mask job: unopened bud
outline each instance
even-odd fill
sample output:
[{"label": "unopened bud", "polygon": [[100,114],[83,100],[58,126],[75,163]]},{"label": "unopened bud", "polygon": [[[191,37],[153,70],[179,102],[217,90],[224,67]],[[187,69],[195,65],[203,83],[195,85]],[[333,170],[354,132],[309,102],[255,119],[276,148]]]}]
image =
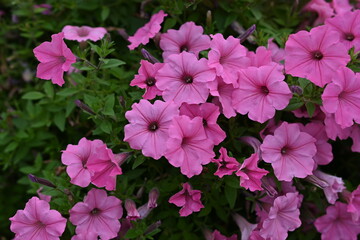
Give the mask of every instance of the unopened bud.
[{"label": "unopened bud", "polygon": [[153,188],[149,193],[149,199],[147,204],[149,208],[156,208],[157,206],[157,200],[159,196],[159,190],[157,188]]},{"label": "unopened bud", "polygon": [[145,49],[143,48],[142,47],[141,52],[145,59],[154,64],[154,63],[158,63],[161,62],[157,59]]},{"label": "unopened bud", "polygon": [[44,185],[49,187],[56,188],[56,186],[54,184],[47,180],[42,178],[36,177],[35,175],[29,174],[28,175],[28,179],[29,177],[30,181]]},{"label": "unopened bud", "polygon": [[240,43],[243,43],[256,29],[256,25],[254,24],[243,33],[239,36],[240,40]]},{"label": "unopened bud", "polygon": [[78,107],[92,115],[96,115],[96,113],[88,106],[81,101],[81,100],[78,99],[74,101],[75,103]]},{"label": "unopened bud", "polygon": [[292,93],[299,94],[297,95],[302,95],[303,93],[303,89],[301,87],[296,85],[293,85],[289,87]]}]

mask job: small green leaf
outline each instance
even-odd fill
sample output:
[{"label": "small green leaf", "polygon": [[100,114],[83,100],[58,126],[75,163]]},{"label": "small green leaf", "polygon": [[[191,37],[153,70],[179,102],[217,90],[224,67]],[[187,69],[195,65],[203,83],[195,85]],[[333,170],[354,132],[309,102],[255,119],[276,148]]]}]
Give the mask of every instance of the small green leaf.
[{"label": "small green leaf", "polygon": [[37,100],[43,98],[45,95],[43,93],[35,91],[30,91],[32,92],[29,92],[23,95],[22,98],[22,99],[33,100]]},{"label": "small green leaf", "polygon": [[63,112],[59,112],[57,113],[56,113],[54,117],[54,121],[55,125],[59,128],[59,130],[63,132],[65,128],[65,114]]},{"label": "small green leaf", "polygon": [[106,121],[102,121],[102,123],[100,125],[100,129],[104,132],[110,134],[112,130],[112,126],[110,122],[105,120]]},{"label": "small green leaf", "polygon": [[104,64],[101,65],[101,69],[104,69],[116,67],[121,65],[125,64],[125,62],[117,59],[99,59],[102,60]]},{"label": "small green leaf", "polygon": [[54,89],[53,84],[48,81],[46,82],[45,82],[44,86],[44,90],[47,96],[52,99],[54,96]]},{"label": "small green leaf", "polygon": [[237,189],[231,187],[227,185],[225,187],[225,196],[228,202],[231,209],[233,209],[234,208],[237,197]]},{"label": "small green leaf", "polygon": [[303,103],[300,99],[294,97],[294,98],[291,99],[288,105],[285,109],[282,110],[287,111],[292,111],[297,109],[303,106],[304,105],[304,101]]},{"label": "small green leaf", "polygon": [[75,94],[79,91],[77,89],[73,88],[68,88],[64,89],[56,93],[56,95],[64,97],[67,97]]},{"label": "small green leaf", "polygon": [[102,6],[101,16],[101,20],[104,21],[108,18],[110,11],[109,7],[104,6],[103,8]]},{"label": "small green leaf", "polygon": [[133,164],[132,169],[132,170],[136,168],[142,164],[145,160],[145,157],[144,156],[140,156],[136,158]]},{"label": "small green leaf", "polygon": [[308,102],[305,104],[307,111],[307,112],[310,118],[312,117],[315,111],[315,107],[316,108],[314,103],[310,102]]},{"label": "small green leaf", "polygon": [[103,112],[104,115],[115,116],[114,110],[113,110],[115,102],[115,98],[114,94],[110,94],[112,95],[108,95],[105,100]]}]

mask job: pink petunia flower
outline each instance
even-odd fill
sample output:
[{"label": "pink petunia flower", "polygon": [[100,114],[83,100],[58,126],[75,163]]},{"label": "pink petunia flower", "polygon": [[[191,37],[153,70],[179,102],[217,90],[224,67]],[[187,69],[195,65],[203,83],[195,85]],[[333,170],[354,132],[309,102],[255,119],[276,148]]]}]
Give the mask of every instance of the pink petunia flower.
[{"label": "pink petunia flower", "polygon": [[323,87],[325,84],[330,82],[335,71],[340,67],[345,67],[350,60],[350,57],[346,48],[339,42],[340,36],[336,31],[332,30],[327,26],[320,26],[312,29],[310,32],[304,31],[300,31],[295,34],[290,35],[285,45],[285,72],[293,76],[306,78],[318,86]]},{"label": "pink petunia flower", "polygon": [[260,168],[257,165],[259,160],[259,156],[256,152],[249,157],[249,158],[245,159],[243,163],[239,169],[237,170],[236,175],[240,177],[240,186],[241,186],[253,192],[254,191],[259,190],[263,190],[262,186],[261,185],[261,181],[262,177],[268,174],[269,172],[265,170]]},{"label": "pink petunia flower", "polygon": [[275,110],[282,110],[287,106],[292,96],[292,94],[286,82],[283,81],[285,77],[282,72],[282,68],[279,64],[273,63],[272,65],[262,66],[258,68],[254,67],[249,67],[239,72],[239,88],[233,92],[233,106],[236,110],[238,112],[244,115],[248,113],[248,117],[252,120],[262,123],[274,117],[275,113]]},{"label": "pink petunia flower", "polygon": [[70,70],[71,64],[76,63],[76,57],[66,45],[63,40],[64,36],[64,33],[52,34],[52,42],[44,42],[35,48],[33,50],[34,55],[40,62],[37,69],[36,77],[47,80],[51,80],[53,84],[56,84],[60,86],[64,85],[63,73]]},{"label": "pink petunia flower", "polygon": [[185,115],[190,117],[191,119],[198,116],[202,118],[204,130],[208,138],[216,145],[220,144],[225,138],[226,134],[220,127],[216,122],[218,117],[220,113],[218,107],[212,103],[204,103],[200,105],[191,104],[183,103],[181,107],[180,108],[180,115]]},{"label": "pink petunia flower", "polygon": [[359,221],[360,215],[360,184],[351,194],[349,200],[347,208],[347,212],[350,212],[352,216],[353,221]]},{"label": "pink petunia flower", "polygon": [[301,222],[299,216],[300,216],[299,205],[301,203],[301,199],[298,193],[287,193],[286,195],[277,197],[274,201],[273,205],[270,209],[267,219],[263,223],[262,227],[260,231],[260,235],[266,239],[268,238],[274,240],[285,240],[287,237],[287,232],[292,231],[301,226]]},{"label": "pink petunia flower", "polygon": [[42,193],[43,187],[41,187],[36,191],[38,195],[40,200],[43,200],[49,203],[50,202],[52,197],[48,195],[46,195]]},{"label": "pink petunia flower", "polygon": [[137,30],[134,35],[129,37],[128,40],[131,44],[127,47],[131,50],[133,50],[141,44],[145,45],[150,41],[148,40],[152,38],[159,32],[161,28],[161,24],[167,15],[163,10],[160,10],[159,12],[153,15],[152,16],[149,22],[147,23],[142,27]]},{"label": "pink petunia flower", "polygon": [[351,148],[352,151],[355,152],[360,152],[360,125],[359,125],[356,124],[351,127],[351,132],[350,137],[352,138],[353,144]]},{"label": "pink petunia flower", "polygon": [[276,43],[273,42],[274,39],[273,38],[269,38],[267,44],[267,49],[271,51],[272,62],[273,61],[279,63],[284,60],[285,56],[285,51],[284,49],[279,47]]},{"label": "pink petunia flower", "polygon": [[100,236],[102,240],[108,240],[116,237],[120,229],[120,223],[118,219],[122,218],[123,211],[120,200],[113,196],[107,196],[106,190],[95,189],[91,189],[88,193],[83,202],[77,202],[69,212],[70,216],[69,220],[76,226],[76,234],[86,234],[91,228],[91,231]]},{"label": "pink petunia flower", "polygon": [[272,52],[264,47],[265,46],[261,46],[256,49],[256,52],[249,51],[247,52],[247,56],[250,60],[250,66],[257,67],[268,65],[272,63]]},{"label": "pink petunia flower", "polygon": [[212,162],[216,163],[218,167],[217,171],[213,174],[221,178],[226,175],[231,175],[233,172],[238,170],[240,166],[240,164],[235,158],[231,157],[229,157],[227,153],[227,149],[223,147],[221,147],[219,151],[220,153],[220,155],[218,159],[212,159]]},{"label": "pink petunia flower", "polygon": [[142,150],[142,153],[147,156],[157,159],[164,155],[166,148],[166,143],[168,139],[168,129],[173,118],[178,115],[178,106],[172,102],[165,102],[158,100],[152,104],[146,100],[140,100],[140,102],[132,104],[132,110],[126,112],[125,116],[130,123],[126,125],[124,129],[125,133],[124,141],[127,141],[132,149]]},{"label": "pink petunia flower", "polygon": [[126,218],[130,220],[136,220],[140,218],[140,215],[136,207],[136,205],[134,201],[130,199],[127,199],[125,202],[125,208],[127,212],[127,216]]},{"label": "pink petunia flower", "polygon": [[170,55],[162,68],[158,72],[156,75],[157,80],[156,85],[163,93],[162,95],[164,100],[168,101],[172,100],[176,103],[180,104],[184,102],[191,104],[203,103],[207,100],[209,93],[209,89],[206,83],[215,79],[215,72],[208,67],[207,60],[203,58],[198,60],[194,54],[186,52],[181,52],[183,53]]},{"label": "pink petunia flower", "polygon": [[75,235],[70,239],[73,240],[96,240],[100,239],[98,237],[99,235],[91,231],[86,231],[88,232],[84,232],[80,234]]},{"label": "pink petunia flower", "polygon": [[335,205],[328,206],[326,210],[326,215],[317,218],[314,224],[316,228],[321,234],[321,240],[338,240],[340,239],[345,240],[356,240],[357,236],[360,232],[360,224],[357,222],[353,222],[352,219],[351,214],[347,212],[347,205],[340,202],[336,202]]},{"label": "pink petunia flower", "polygon": [[228,237],[225,236],[221,234],[218,230],[214,230],[214,232],[209,232],[205,233],[205,239],[208,240],[236,240],[238,239],[237,234],[233,234],[232,236]]},{"label": "pink petunia flower", "polygon": [[193,213],[194,212],[199,212],[201,208],[204,208],[204,206],[201,202],[201,191],[199,190],[193,190],[189,183],[187,182],[182,185],[183,189],[179,192],[175,194],[169,199],[169,203],[172,203],[181,208],[179,212],[181,217],[185,217]]},{"label": "pink petunia flower", "polygon": [[271,164],[274,170],[275,176],[282,181],[291,181],[293,177],[304,178],[309,175],[312,175],[315,163],[313,158],[316,153],[315,138],[305,132],[301,132],[299,126],[296,124],[291,124],[284,122],[275,130],[274,135],[267,135],[264,140],[260,148],[262,152],[262,157],[264,161]]},{"label": "pink petunia flower", "polygon": [[349,2],[349,0],[332,0],[332,2],[330,3],[332,7],[335,11],[336,15],[340,15],[349,14],[351,11],[353,7],[352,6]]},{"label": "pink petunia flower", "polygon": [[318,16],[314,23],[312,24],[315,26],[317,26],[324,23],[326,19],[327,19],[334,15],[334,11],[330,4],[324,0],[312,0],[304,6],[303,11],[317,12]]},{"label": "pink petunia flower", "polygon": [[337,140],[335,139],[338,138],[342,140],[346,139],[350,136],[352,127],[344,128],[343,128],[338,124],[336,123],[334,114],[325,113],[323,106],[322,105],[321,109],[325,114],[324,124],[325,126],[325,130],[328,137],[333,140]]},{"label": "pink petunia flower", "polygon": [[248,222],[245,218],[240,215],[235,213],[234,215],[233,213],[233,218],[239,228],[241,232],[241,240],[248,240],[250,236],[254,230],[257,226],[257,224],[252,224]]},{"label": "pink petunia flower", "polygon": [[103,38],[107,31],[105,28],[101,27],[97,27],[95,28],[87,26],[83,26],[79,27],[80,26],[75,26],[67,25],[61,30],[64,34],[64,38],[70,40],[74,40],[80,42],[90,40],[95,42]]},{"label": "pink petunia flower", "polygon": [[202,172],[202,165],[208,164],[215,155],[213,151],[213,142],[207,138],[203,125],[202,119],[198,117],[191,119],[187,116],[182,115],[173,118],[172,124],[169,128],[169,139],[167,142],[167,149],[164,155],[168,160],[170,164],[181,169],[181,173],[185,175],[189,178]]},{"label": "pink petunia flower", "polygon": [[251,61],[246,57],[247,51],[245,47],[240,44],[240,40],[231,36],[226,39],[225,40],[222,34],[218,33],[219,34],[211,35],[212,39],[210,45],[211,49],[208,54],[208,64],[210,68],[214,68],[216,71],[216,75],[222,77],[224,82],[228,84],[233,84],[234,88],[238,86],[237,78],[238,79],[237,71],[244,68],[248,67]]},{"label": "pink petunia flower", "polygon": [[355,74],[351,69],[343,67],[337,71],[335,76],[333,78],[333,82],[327,85],[322,95],[323,104],[323,108],[326,113],[334,113],[336,123],[340,125],[343,128],[350,127],[354,124],[353,120],[360,124],[360,103],[359,105],[360,97],[360,74]]},{"label": "pink petunia flower", "polygon": [[24,210],[18,210],[14,216],[10,218],[11,223],[10,230],[16,234],[15,237],[16,240],[35,240],[42,239],[55,240],[59,240],[61,236],[65,229],[67,220],[56,210],[50,210],[50,206],[48,202],[40,199],[36,197],[32,197],[26,204]]},{"label": "pink petunia flower", "polygon": [[141,65],[139,69],[138,73],[131,82],[129,86],[137,86],[141,88],[146,90],[142,97],[145,99],[152,99],[156,97],[157,96],[161,96],[162,92],[156,86],[156,74],[158,71],[163,65],[162,63],[158,63],[152,64],[149,62],[145,60],[141,60],[140,65]]},{"label": "pink petunia flower", "polygon": [[319,170],[315,170],[313,174],[314,175],[325,182],[328,186],[324,188],[323,188],[325,196],[327,200],[330,204],[334,204],[338,198],[338,193],[342,192],[345,188],[342,178],[337,177],[332,175],[327,174]]},{"label": "pink petunia flower", "polygon": [[165,33],[161,35],[160,44],[160,48],[164,51],[162,55],[165,60],[165,62],[169,55],[174,54],[178,54],[184,51],[195,54],[198,57],[199,52],[208,49],[210,46],[210,37],[203,34],[203,29],[201,26],[197,26],[194,22],[187,22],[180,26],[180,30],[176,30],[170,29]]}]

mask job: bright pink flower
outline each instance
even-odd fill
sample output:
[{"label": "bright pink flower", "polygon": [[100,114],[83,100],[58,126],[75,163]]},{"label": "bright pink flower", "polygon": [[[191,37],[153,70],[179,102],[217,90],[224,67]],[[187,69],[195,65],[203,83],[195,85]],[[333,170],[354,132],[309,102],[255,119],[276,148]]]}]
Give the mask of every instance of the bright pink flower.
[{"label": "bright pink flower", "polygon": [[340,35],[340,42],[343,43],[346,48],[347,49],[351,49],[349,48],[355,47],[355,52],[359,51],[360,49],[360,10],[357,10],[353,12],[349,12],[343,15],[336,16],[332,18],[326,20],[326,25],[328,25],[332,30],[337,31]]},{"label": "bright pink flower", "polygon": [[287,232],[292,231],[301,226],[301,222],[299,218],[300,215],[299,206],[301,199],[297,193],[287,193],[286,195],[277,197],[274,201],[273,205],[270,209],[268,217],[263,223],[262,228],[260,231],[260,235],[265,238],[268,238],[272,240],[285,240],[287,237]]},{"label": "bright pink flower", "polygon": [[[325,113],[325,117],[324,122],[325,126],[325,130],[328,137],[333,140],[336,140],[337,137],[342,140],[346,139],[350,136],[352,127],[344,128],[343,130],[340,125],[336,123],[334,114]],[[325,112],[323,107],[321,107],[322,111]]]},{"label": "bright pink flower", "polygon": [[145,99],[152,99],[156,97],[157,96],[161,96],[162,92],[156,86],[156,80],[155,76],[157,72],[163,65],[162,63],[158,63],[152,64],[149,62],[145,60],[141,60],[140,64],[141,64],[137,75],[135,75],[134,79],[131,81],[130,86],[137,86],[146,90],[142,97]]},{"label": "bright pink flower", "polygon": [[210,46],[210,39],[208,35],[203,35],[203,29],[201,26],[197,26],[194,22],[187,22],[180,26],[180,30],[175,30],[171,29],[167,31],[167,33],[162,34],[160,42],[160,48],[164,51],[162,55],[164,59],[167,59],[169,55],[174,54],[178,54],[184,51],[198,55],[200,51],[208,49]]},{"label": "bright pink flower", "polygon": [[82,187],[86,187],[90,184],[92,175],[94,173],[87,168],[87,164],[90,159],[92,159],[95,161],[103,159],[108,159],[107,151],[106,146],[101,140],[96,140],[92,141],[82,138],[77,145],[73,145],[69,144],[66,149],[62,151],[61,159],[63,164],[68,166],[66,170],[71,179],[71,183]]},{"label": "bright pink flower", "polygon": [[240,164],[235,158],[231,157],[228,156],[226,148],[222,147],[219,149],[220,155],[218,159],[212,159],[212,162],[216,163],[218,167],[217,171],[213,174],[221,178],[226,175],[231,175],[233,172],[238,170],[240,166]]},{"label": "bright pink flower", "polygon": [[245,47],[240,44],[240,40],[231,36],[230,36],[225,40],[222,34],[218,33],[219,34],[211,35],[212,39],[210,45],[211,49],[208,54],[208,60],[209,67],[214,68],[216,71],[217,76],[221,76],[224,82],[228,84],[233,84],[234,88],[238,86],[237,80],[238,78],[237,71],[244,68],[248,67],[251,61],[246,57],[247,51]]},{"label": "bright pink flower", "polygon": [[203,58],[198,60],[194,54],[186,52],[181,52],[183,53],[170,55],[162,68],[158,72],[156,75],[157,80],[156,85],[159,89],[163,91],[162,95],[165,101],[173,100],[176,103],[180,104],[184,102],[192,104],[203,103],[207,100],[209,93],[209,89],[206,83],[215,79],[215,72],[209,68],[207,64],[207,60]]},{"label": "bright pink flower", "polygon": [[63,40],[64,36],[64,33],[52,34],[52,42],[44,42],[35,48],[33,50],[34,55],[40,62],[37,69],[36,77],[47,80],[51,80],[53,84],[56,84],[60,86],[64,85],[63,73],[69,70],[72,64],[76,62],[76,57],[66,45]]},{"label": "bright pink flower", "polygon": [[275,110],[282,110],[287,106],[292,96],[292,94],[286,82],[284,82],[284,76],[282,72],[282,68],[279,64],[273,63],[272,65],[262,66],[258,68],[254,67],[249,67],[239,72],[239,88],[233,92],[233,106],[236,110],[238,112],[244,115],[248,113],[248,117],[252,120],[262,123],[274,117],[275,113]]},{"label": "bright pink flower", "polygon": [[238,239],[237,234],[235,234],[231,235],[233,236],[227,237],[223,235],[217,230],[216,230],[212,233],[211,234],[209,238],[206,238],[206,240],[236,240]]},{"label": "bright pink flower", "polygon": [[187,116],[182,115],[173,118],[172,124],[169,128],[169,139],[167,142],[167,149],[165,153],[165,156],[168,160],[170,164],[181,169],[181,173],[185,175],[189,178],[202,172],[202,165],[208,164],[215,155],[213,151],[213,147],[214,145],[212,141],[208,139],[204,130],[202,119],[198,117],[191,119]]},{"label": "bright pink flower", "polygon": [[349,201],[347,208],[347,212],[350,212],[352,216],[352,218],[354,222],[359,220],[360,214],[360,185],[351,193]]},{"label": "bright pink flower", "polygon": [[272,60],[275,62],[279,63],[284,60],[285,56],[285,50],[283,48],[279,48],[279,46],[275,43],[272,41],[274,40],[273,38],[269,38],[267,44],[267,49],[271,51],[272,56]]},{"label": "bright pink flower", "polygon": [[355,125],[352,126],[351,131],[350,137],[352,138],[353,144],[351,148],[352,151],[355,152],[360,152],[360,126],[355,124]]},{"label": "bright pink flower", "polygon": [[116,237],[120,229],[120,223],[118,219],[122,218],[123,211],[120,200],[113,196],[107,196],[106,190],[95,189],[91,189],[88,193],[83,202],[79,202],[73,206],[73,208],[69,210],[70,216],[69,220],[76,226],[76,234],[86,234],[90,230],[101,237],[102,240],[108,240]]},{"label": "bright pink flower", "polygon": [[42,239],[55,240],[59,240],[66,227],[66,220],[58,211],[54,210],[50,210],[50,206],[49,203],[36,197],[32,197],[26,204],[24,210],[18,210],[14,216],[10,218],[11,224],[10,228],[12,232],[16,233],[15,240],[37,240]]},{"label": "bright pink flower", "polygon": [[220,143],[225,139],[226,135],[226,134],[220,127],[216,122],[218,117],[220,113],[218,107],[212,103],[204,103],[200,105],[183,103],[181,107],[180,108],[180,115],[185,115],[190,117],[191,119],[198,116],[202,118],[203,124],[204,129],[207,136],[214,144],[214,145],[218,145]]},{"label": "bright pink flower", "polygon": [[199,212],[201,208],[204,208],[204,206],[201,202],[201,191],[199,190],[193,190],[189,183],[187,182],[183,184],[183,189],[179,192],[175,194],[169,199],[169,203],[172,203],[179,207],[183,207],[179,210],[180,216],[185,217],[193,213],[194,212]]},{"label": "bright pink flower", "polygon": [[125,116],[130,123],[125,126],[125,134],[124,141],[129,142],[131,148],[133,149],[142,150],[143,155],[158,159],[165,154],[166,147],[166,143],[168,139],[168,129],[174,116],[178,116],[178,106],[172,102],[165,102],[158,100],[152,104],[146,100],[139,100],[141,102],[132,104],[132,110],[126,112]]},{"label": "bright pink flower", "polygon": [[321,180],[323,180],[326,184],[327,182],[328,187],[323,188],[325,196],[327,200],[330,204],[334,204],[338,198],[338,193],[342,192],[345,188],[343,180],[341,178],[331,175],[325,173],[320,171],[321,170],[315,170],[313,174]]},{"label": "bright pink flower", "polygon": [[36,191],[41,201],[42,200],[43,200],[49,203],[50,202],[52,197],[48,195],[46,195],[40,192],[43,190],[43,187],[41,187]]},{"label": "bright pink flower", "polygon": [[152,38],[159,32],[161,28],[161,24],[167,15],[163,10],[160,10],[159,12],[153,15],[152,16],[149,22],[147,23],[142,27],[137,30],[134,35],[129,37],[128,40],[131,44],[127,47],[131,50],[133,50],[141,44],[145,45],[150,41],[148,40]]},{"label": "bright pink flower", "polygon": [[315,26],[317,26],[324,23],[327,18],[329,18],[334,15],[334,11],[330,4],[328,3],[324,0],[312,0],[304,6],[303,11],[305,11],[316,12],[318,15],[318,17],[313,24]]},{"label": "bright pink flower", "polygon": [[82,27],[67,25],[61,30],[64,34],[64,38],[70,40],[75,40],[79,42],[90,40],[93,41],[97,41],[103,38],[107,31],[105,28],[101,27],[97,27],[95,28],[87,26],[80,26]]},{"label": "bright pink flower", "polygon": [[253,231],[257,226],[257,224],[252,224],[248,222],[245,218],[240,215],[235,213],[234,215],[233,213],[233,218],[238,226],[241,232],[241,240],[248,240],[250,236]]},{"label": "bright pink flower", "polygon": [[136,205],[134,201],[130,199],[127,199],[125,202],[125,208],[127,212],[127,217],[125,218],[132,220],[136,220],[140,218],[140,215],[136,207]]},{"label": "bright pink flower", "polygon": [[353,8],[349,2],[349,0],[332,0],[332,2],[330,3],[332,7],[335,11],[336,15],[338,15],[349,14]]},{"label": "bright pink flower", "polygon": [[356,240],[357,236],[360,232],[360,227],[359,223],[353,222],[352,219],[351,214],[347,212],[347,205],[340,202],[336,202],[335,205],[332,205],[326,208],[326,215],[317,218],[314,224],[316,228],[321,234],[321,239],[324,240]]},{"label": "bright pink flower", "polygon": [[264,140],[260,148],[262,152],[262,157],[265,162],[271,163],[275,173],[275,175],[279,180],[286,181],[291,181],[293,177],[304,178],[308,175],[312,175],[315,163],[313,158],[316,153],[315,138],[305,132],[301,132],[297,124],[289,124],[284,122],[275,130],[274,135],[267,135]]},{"label": "bright pink flower", "polygon": [[243,163],[239,169],[237,170],[236,175],[240,177],[240,186],[241,186],[253,192],[254,191],[259,190],[263,190],[262,186],[261,185],[261,178],[270,172],[260,168],[257,166],[259,159],[259,157],[257,153],[253,153],[249,158],[245,159]]},{"label": "bright pink flower", "polygon": [[264,47],[265,46],[261,46],[256,49],[256,52],[249,51],[247,52],[247,56],[250,60],[250,66],[257,67],[264,66],[272,63],[272,52]]},{"label": "bright pink flower", "polygon": [[331,83],[327,85],[322,95],[323,104],[323,108],[326,113],[335,113],[335,122],[343,128],[350,127],[353,125],[353,120],[360,124],[360,74],[355,74],[351,69],[343,67],[338,70],[333,78]]},{"label": "bright pink flower", "polygon": [[80,234],[78,234],[72,237],[71,240],[98,240],[99,238],[98,239],[98,234],[95,233],[91,231],[86,231],[88,232],[84,232]]},{"label": "bright pink flower", "polygon": [[347,49],[339,42],[340,36],[336,31],[330,29],[326,26],[320,26],[312,29],[310,32],[304,31],[300,31],[295,34],[291,34],[285,45],[285,67],[286,73],[294,76],[306,78],[318,86],[323,87],[325,84],[330,82],[336,69],[343,66],[345,67],[350,60]]}]

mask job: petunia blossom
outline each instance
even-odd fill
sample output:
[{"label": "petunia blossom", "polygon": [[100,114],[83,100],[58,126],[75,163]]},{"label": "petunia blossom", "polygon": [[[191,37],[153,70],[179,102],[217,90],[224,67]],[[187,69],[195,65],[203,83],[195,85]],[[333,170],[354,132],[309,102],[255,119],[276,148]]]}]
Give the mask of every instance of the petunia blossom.
[{"label": "petunia blossom", "polygon": [[327,174],[319,170],[315,170],[313,174],[313,175],[317,177],[321,180],[325,182],[328,186],[323,188],[324,193],[327,200],[330,204],[334,204],[338,198],[338,193],[341,193],[345,188],[342,178],[337,177],[329,174]]},{"label": "petunia blossom", "polygon": [[352,8],[353,8],[349,1],[350,0],[332,0],[332,2],[330,3],[336,14],[336,16],[339,15],[343,15],[351,13]]},{"label": "petunia blossom", "polygon": [[315,146],[316,139],[304,132],[301,132],[299,126],[296,124],[291,124],[284,122],[275,130],[274,135],[267,135],[264,140],[260,148],[262,152],[262,157],[265,162],[271,163],[276,177],[282,181],[291,181],[293,177],[304,178],[309,175],[312,175],[315,163],[313,158],[316,153],[316,144]]},{"label": "petunia blossom", "polygon": [[9,219],[11,221],[10,230],[16,234],[14,240],[35,240],[42,239],[55,240],[59,240],[65,229],[67,220],[56,210],[50,210],[50,206],[48,202],[40,199],[36,197],[32,197],[26,204],[24,210],[18,210],[14,216]]},{"label": "petunia blossom", "polygon": [[61,30],[64,34],[64,38],[70,40],[74,40],[80,42],[90,40],[95,42],[103,38],[107,31],[105,28],[101,27],[95,27],[95,28],[87,26],[75,26],[67,25]]},{"label": "petunia blossom", "polygon": [[330,4],[324,0],[312,0],[306,4],[303,9],[303,11],[316,12],[318,16],[314,23],[312,24],[315,26],[317,26],[324,23],[326,19],[327,19],[334,15],[334,11]]},{"label": "petunia blossom", "polygon": [[351,132],[350,136],[352,139],[353,143],[351,149],[354,152],[360,152],[360,125],[359,125],[356,124],[351,127]]},{"label": "petunia blossom", "polygon": [[261,46],[256,49],[256,52],[249,51],[247,52],[247,56],[250,60],[250,66],[257,67],[264,66],[272,63],[272,52],[264,47],[265,46]]},{"label": "petunia blossom", "polygon": [[347,212],[350,212],[352,216],[353,221],[359,221],[360,217],[360,185],[358,185],[358,186],[350,195],[348,204],[347,208]]},{"label": "petunia blossom", "polygon": [[295,34],[290,35],[285,45],[285,72],[293,76],[307,78],[316,85],[321,87],[330,82],[336,70],[341,67],[345,67],[350,60],[350,57],[346,48],[343,44],[339,42],[340,34],[325,25],[324,26],[314,27],[310,32],[304,31],[300,31]]},{"label": "petunia blossom", "polygon": [[161,35],[160,44],[160,48],[164,51],[162,55],[166,62],[167,57],[172,54],[178,54],[184,51],[195,54],[198,57],[199,52],[208,49],[210,46],[210,36],[203,34],[203,29],[201,26],[197,26],[194,22],[187,22],[181,25],[179,30],[170,29],[165,33]]},{"label": "petunia blossom", "polygon": [[347,139],[351,134],[352,127],[343,128],[337,123],[336,122],[334,114],[326,113],[323,107],[323,105],[320,109],[324,112],[325,116],[324,122],[325,128],[326,133],[329,138],[329,139],[336,140],[336,138],[338,138],[342,140]]},{"label": "petunia blossom", "polygon": [[227,237],[223,235],[217,230],[215,230],[215,231],[211,233],[212,232],[206,232],[205,235],[205,239],[208,240],[237,240],[238,238],[237,239],[237,234],[233,234],[232,236],[228,237]]},{"label": "petunia blossom", "polygon": [[152,104],[147,100],[142,100],[138,103],[134,103],[132,106],[132,110],[126,112],[125,116],[130,123],[125,126],[124,130],[125,134],[124,141],[127,141],[132,149],[142,150],[142,153],[147,156],[157,159],[164,155],[166,148],[166,143],[168,139],[168,129],[173,118],[178,115],[178,106],[171,101],[165,102],[158,100]]},{"label": "petunia blossom", "polygon": [[245,219],[245,218],[238,214],[234,213],[235,214],[232,214],[234,220],[239,228],[241,232],[241,240],[248,240],[251,234],[257,226],[257,224],[252,224]]},{"label": "petunia blossom", "polygon": [[199,212],[201,208],[204,208],[204,206],[201,202],[201,191],[199,190],[193,190],[189,183],[187,182],[182,185],[183,189],[179,192],[170,197],[169,202],[170,203],[172,203],[181,208],[179,212],[181,217],[185,217],[193,213],[194,212]]},{"label": "petunia blossom", "polygon": [[70,239],[73,240],[96,240],[100,239],[98,237],[99,235],[91,231],[86,231],[88,232],[84,232],[80,234],[75,235]]},{"label": "petunia blossom", "polygon": [[134,35],[129,37],[128,40],[131,44],[127,47],[131,50],[133,50],[141,44],[145,45],[150,41],[148,40],[152,38],[159,32],[161,28],[161,24],[164,20],[164,18],[168,15],[162,10],[159,11],[159,12],[153,15],[152,16],[149,22],[147,23],[142,27],[137,30]]},{"label": "petunia blossom", "polygon": [[267,44],[267,49],[271,51],[271,55],[272,61],[279,63],[284,60],[285,56],[285,52],[283,48],[280,48],[275,42],[274,44],[273,38],[269,38]]},{"label": "petunia blossom", "polygon": [[86,234],[91,228],[91,231],[100,236],[102,240],[108,240],[116,237],[120,229],[120,224],[119,220],[123,214],[123,210],[121,205],[121,201],[117,198],[113,196],[107,196],[106,190],[95,189],[91,189],[88,193],[83,202],[79,202],[74,205],[69,211],[70,215],[70,222],[76,226],[76,234]]},{"label": "petunia blossom", "polygon": [[33,50],[34,55],[40,62],[37,68],[36,77],[47,80],[51,80],[53,84],[56,84],[60,86],[64,85],[63,73],[70,70],[71,64],[76,63],[76,57],[66,45],[63,40],[64,36],[64,33],[52,34],[52,42],[44,42],[35,48]]},{"label": "petunia blossom", "polygon": [[191,104],[203,103],[207,100],[209,93],[209,89],[206,83],[215,79],[215,72],[208,67],[206,58],[197,59],[197,58],[194,54],[186,52],[181,52],[183,53],[170,55],[162,68],[158,72],[156,75],[157,80],[156,85],[162,92],[163,90],[162,96],[165,101],[170,101],[172,100],[176,103],[180,104],[184,102]]},{"label": "petunia blossom", "polygon": [[221,178],[226,175],[231,175],[233,172],[238,170],[240,166],[240,164],[235,158],[231,157],[229,157],[227,153],[227,149],[223,147],[221,147],[219,151],[220,153],[220,155],[218,159],[212,159],[212,162],[216,163],[218,167],[217,171],[213,174]]},{"label": "petunia blossom", "polygon": [[244,115],[248,113],[248,117],[252,120],[262,123],[274,117],[275,111],[284,109],[288,104],[292,96],[292,94],[286,82],[283,81],[285,77],[282,72],[282,68],[279,64],[273,63],[274,64],[258,67],[249,67],[246,69],[239,71],[239,88],[233,92],[233,106],[236,110],[238,112]]}]

